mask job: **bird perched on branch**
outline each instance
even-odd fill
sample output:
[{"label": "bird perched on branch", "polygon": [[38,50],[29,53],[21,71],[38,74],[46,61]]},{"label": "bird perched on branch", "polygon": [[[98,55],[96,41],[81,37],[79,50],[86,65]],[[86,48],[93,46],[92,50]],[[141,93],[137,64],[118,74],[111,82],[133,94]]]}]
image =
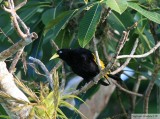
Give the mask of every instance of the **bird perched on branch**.
[{"label": "bird perched on branch", "polygon": [[[96,61],[96,57],[94,55],[90,50],[83,48],[78,48],[76,49],[61,49],[57,51],[57,53],[52,56],[50,60],[54,59],[54,58],[58,57],[64,61],[70,66],[74,73],[80,76],[87,82],[91,81],[96,75],[100,73],[100,71]],[[115,79],[116,80],[122,80],[118,77],[107,73],[104,77],[107,79],[108,83],[105,82],[101,80],[98,81],[98,83],[104,85],[104,86],[108,86],[110,83],[107,78],[110,77]],[[104,64],[100,59],[100,64],[102,69],[104,69],[105,68]]]}]

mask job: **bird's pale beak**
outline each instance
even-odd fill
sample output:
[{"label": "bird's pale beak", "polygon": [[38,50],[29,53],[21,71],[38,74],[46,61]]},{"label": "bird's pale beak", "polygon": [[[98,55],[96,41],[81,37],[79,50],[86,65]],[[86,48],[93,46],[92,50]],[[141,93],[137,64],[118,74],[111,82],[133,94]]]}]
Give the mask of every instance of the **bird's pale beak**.
[{"label": "bird's pale beak", "polygon": [[60,56],[56,53],[49,59],[51,60],[56,58]]}]

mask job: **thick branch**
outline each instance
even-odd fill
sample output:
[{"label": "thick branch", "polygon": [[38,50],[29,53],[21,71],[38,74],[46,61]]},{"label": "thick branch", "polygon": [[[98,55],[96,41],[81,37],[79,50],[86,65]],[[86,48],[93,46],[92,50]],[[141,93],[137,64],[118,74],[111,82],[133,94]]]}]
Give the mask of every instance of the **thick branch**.
[{"label": "thick branch", "polygon": [[[27,98],[21,90],[19,90],[19,88],[15,85],[13,75],[10,73],[8,71],[6,67],[6,66],[5,62],[1,62],[0,60],[0,90],[16,99],[26,101],[24,102],[29,102],[28,98]],[[24,105],[25,104],[21,104],[15,103],[15,101],[13,100],[5,99],[5,103],[1,103],[4,108],[9,116],[13,119],[18,119],[22,117],[25,118],[27,117],[29,112],[30,112],[30,108],[23,107]],[[18,109],[15,113],[12,109],[13,107],[13,109],[17,107],[21,107],[22,105],[22,108],[19,111]],[[1,98],[2,100],[2,97]]]},{"label": "thick branch", "polygon": [[[7,98],[3,99],[3,97],[0,98],[5,101],[2,103],[1,103],[4,108],[9,116],[13,119],[22,119],[27,118],[29,114],[32,107],[33,106],[26,106],[26,104],[19,102],[19,103],[14,100],[13,99],[21,100],[29,103],[29,101],[28,99],[20,89],[15,85],[13,76],[12,74],[8,72],[5,62],[2,62],[6,59],[14,54],[21,49],[22,49],[27,45],[34,41],[34,40],[38,38],[37,34],[33,32],[34,33],[29,33],[29,28],[27,28],[26,26],[16,13],[16,11],[13,0],[8,0],[9,8],[7,8],[4,6],[2,6],[5,11],[11,14],[12,22],[13,22],[14,28],[19,36],[20,37],[23,39],[21,40],[7,49],[1,52],[0,55],[0,91],[5,93],[5,94],[9,95],[14,98],[12,99],[13,100]],[[26,27],[23,29],[25,29],[26,33],[22,33],[24,32],[20,29],[19,23],[21,23],[22,27]],[[14,64],[15,65],[18,60],[16,60]],[[19,109],[15,111],[16,108],[18,108]],[[21,5],[16,9],[20,8]]]},{"label": "thick branch", "polygon": [[21,49],[27,45],[31,43],[38,37],[36,33],[33,32],[31,37],[24,39],[26,40],[21,40],[15,44],[13,45],[9,48],[5,50],[0,53],[0,61],[3,61],[8,58],[14,54],[20,49]]}]

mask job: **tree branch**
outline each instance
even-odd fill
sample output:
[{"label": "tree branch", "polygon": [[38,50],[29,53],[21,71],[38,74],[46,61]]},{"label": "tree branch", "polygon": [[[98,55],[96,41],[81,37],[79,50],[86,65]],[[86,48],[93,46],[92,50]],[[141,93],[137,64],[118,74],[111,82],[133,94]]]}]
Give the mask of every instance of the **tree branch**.
[{"label": "tree branch", "polygon": [[[116,74],[123,70],[129,63],[131,59],[132,58],[128,58],[122,66],[115,70],[116,71],[111,72],[111,74]],[[139,43],[138,39],[137,39],[134,44],[133,48],[130,54],[131,55],[133,55],[135,52],[138,45],[138,41]]]},{"label": "tree branch", "polygon": [[0,61],[3,61],[8,58],[14,54],[20,49],[21,49],[27,45],[29,45],[31,43],[38,37],[36,33],[33,32],[31,38],[26,38],[25,40],[21,40],[13,45],[7,49],[1,52],[0,55]]},{"label": "tree branch", "polygon": [[117,58],[120,52],[124,46],[128,38],[130,30],[131,30],[137,26],[139,24],[136,22],[130,27],[128,27],[126,31],[123,31],[123,34],[120,40],[119,41],[116,51],[116,54],[115,55],[108,64],[102,72],[104,75],[107,71],[108,72],[109,69],[113,69],[112,68],[116,62],[118,58]]},{"label": "tree branch", "polygon": [[53,90],[53,83],[52,76],[49,72],[47,68],[45,66],[40,60],[32,57],[29,57],[30,60],[36,63],[41,67],[44,72],[48,82],[49,82],[49,84],[52,90]]},{"label": "tree branch", "polygon": [[59,61],[52,69],[50,72],[50,74],[52,74],[62,65],[62,61]]},{"label": "tree branch", "polygon": [[153,87],[158,75],[158,73],[160,69],[160,65],[156,66],[156,67],[153,73],[152,78],[146,90],[144,97],[144,104],[143,111],[144,113],[148,113],[148,107],[149,101],[149,97]]},{"label": "tree branch", "polygon": [[160,47],[160,42],[158,42],[151,50],[146,53],[139,55],[122,55],[117,57],[117,59],[126,58],[141,58],[149,56],[151,54]]},{"label": "tree branch", "polygon": [[[29,30],[24,23],[19,17],[16,13],[16,11],[13,0],[8,0],[9,8],[7,8],[4,6],[1,7],[7,12],[11,14],[11,19],[13,23],[14,27],[14,28],[17,33],[17,34],[23,39],[18,42],[12,45],[12,46],[5,50],[0,53],[0,91],[5,93],[8,95],[9,95],[15,99],[30,103],[28,99],[22,91],[15,85],[13,76],[12,74],[8,72],[8,70],[4,61],[9,57],[11,56],[21,49],[21,50],[27,45],[31,43],[36,39],[38,38],[37,34],[33,32],[34,33],[30,33]],[[7,99],[7,98],[4,100],[6,101],[1,103],[3,107],[9,116],[13,119],[20,119],[27,118],[31,110],[32,106],[25,106],[26,104],[18,102],[17,104],[16,100]],[[19,55],[18,53],[13,62],[11,68],[11,72],[12,72],[19,58],[21,53]],[[23,26],[26,32],[27,30],[26,34],[25,32],[24,34],[20,28],[19,23]],[[15,111],[16,108],[20,108],[19,109]],[[21,5],[20,5],[19,8],[23,6]],[[1,99],[3,99],[2,96]]]},{"label": "tree branch", "polygon": [[[0,91],[1,91],[11,96],[16,99],[20,100],[24,100],[25,102],[29,102],[28,98],[27,98],[21,90],[15,85],[13,75],[10,73],[8,71],[6,67],[6,66],[5,62],[0,61]],[[14,100],[10,100],[6,98],[5,101],[6,102],[1,103],[3,107],[7,113],[10,117],[11,118],[15,119],[19,119],[22,115],[23,118],[25,118],[29,115],[26,115],[30,112],[30,108],[27,108],[22,106],[24,106],[24,104],[20,104],[15,102]],[[21,110],[14,112],[15,111],[11,109],[16,107],[23,107],[23,108],[21,108]]]},{"label": "tree branch", "polygon": [[12,73],[15,71],[16,64],[17,64],[20,57],[23,52],[24,48],[23,46],[23,48],[19,50],[13,60],[9,69],[9,72]]},{"label": "tree branch", "polygon": [[27,0],[24,0],[23,2],[19,4],[15,7],[15,11],[16,11],[22,7],[27,3]]},{"label": "tree branch", "polygon": [[[77,95],[78,95],[83,92],[84,92],[93,86],[95,83],[94,82],[97,82],[98,82],[99,79],[100,81],[101,76],[102,78],[114,64],[115,63],[118,56],[122,48],[123,48],[126,41],[128,37],[130,30],[137,26],[137,21],[136,23],[127,29],[128,30],[123,32],[123,36],[122,36],[117,49],[116,51],[117,51],[115,56],[116,57],[112,59],[105,69],[104,69],[96,76],[94,77],[94,81],[93,83],[93,81],[90,82],[83,87],[79,90],[77,90],[73,92],[72,93],[72,94]],[[144,95],[136,93],[123,88],[123,87],[120,86],[116,81],[112,80],[113,83],[121,90],[129,94],[138,96],[142,97]],[[138,40],[136,40],[135,44],[131,53],[134,53],[136,49],[138,44]],[[117,72],[113,72],[110,74],[114,74]],[[96,45],[95,47],[94,45],[95,50],[96,52]],[[126,65],[128,63],[127,61]],[[95,43],[93,44],[95,45]],[[97,56],[96,57],[97,59]]]}]

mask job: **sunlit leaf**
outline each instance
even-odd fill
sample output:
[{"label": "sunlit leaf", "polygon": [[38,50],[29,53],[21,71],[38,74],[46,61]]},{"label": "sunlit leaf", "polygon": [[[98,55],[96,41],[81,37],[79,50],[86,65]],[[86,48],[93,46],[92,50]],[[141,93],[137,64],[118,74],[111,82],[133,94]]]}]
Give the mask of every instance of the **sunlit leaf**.
[{"label": "sunlit leaf", "polygon": [[108,6],[112,9],[120,14],[122,14],[127,8],[128,7],[127,2],[126,0],[105,0],[107,5]]}]

